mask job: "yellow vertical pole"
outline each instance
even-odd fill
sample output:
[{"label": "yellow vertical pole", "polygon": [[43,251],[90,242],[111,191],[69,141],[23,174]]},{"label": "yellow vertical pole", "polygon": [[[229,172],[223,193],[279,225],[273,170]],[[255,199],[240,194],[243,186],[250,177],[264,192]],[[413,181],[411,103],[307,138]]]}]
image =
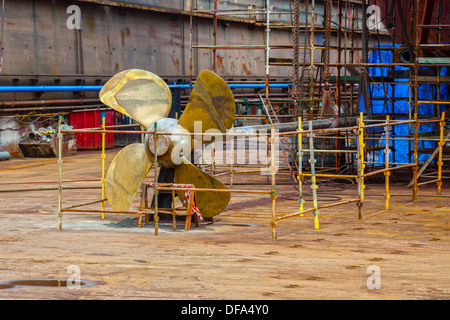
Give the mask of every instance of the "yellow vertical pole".
[{"label": "yellow vertical pole", "polygon": [[389,133],[390,129],[389,122],[390,117],[388,114],[386,117],[386,123],[385,132],[386,136],[385,145],[385,169],[386,171],[384,172],[385,178],[385,210],[389,210],[389,201],[390,197],[389,192],[389,178],[390,174],[389,167],[389,156],[390,152],[389,143]]},{"label": "yellow vertical pole", "polygon": [[62,143],[61,122],[61,116],[59,116],[58,127],[58,158],[59,174],[58,195],[58,230],[62,230],[62,161],[63,163],[62,156]]},{"label": "yellow vertical pole", "polygon": [[[418,146],[418,125],[417,119],[419,104],[419,65],[419,59],[418,54],[415,55],[414,76],[414,121],[413,125],[414,131],[413,148],[414,152],[413,181],[413,201],[417,201],[418,185],[418,160],[417,156]],[[420,5],[420,1],[416,0],[414,7],[415,14],[414,17],[415,32],[414,33],[414,40],[415,52],[418,53],[419,51],[420,34],[421,34],[419,25]]]},{"label": "yellow vertical pole", "polygon": [[234,153],[234,136],[233,136],[230,142],[230,188],[233,184],[233,171]]},{"label": "yellow vertical pole", "polygon": [[311,165],[311,186],[313,197],[313,205],[315,209],[313,212],[314,214],[314,221],[315,229],[319,229],[319,218],[318,220],[319,213],[317,195],[317,191],[318,187],[316,183],[315,167],[316,161],[314,153],[314,136],[312,124],[312,121],[309,121],[309,132],[310,130],[309,139],[310,159],[309,161]]},{"label": "yellow vertical pole", "polygon": [[443,151],[444,142],[443,140],[444,136],[445,116],[445,112],[443,112],[441,117],[442,121],[438,124],[440,124],[440,137],[438,145],[439,147],[439,152],[437,166],[438,164],[438,175],[437,188],[439,196],[441,194],[442,178],[442,171],[443,159],[442,161]]},{"label": "yellow vertical pole", "polygon": [[[298,137],[298,165],[299,171],[298,175],[299,187],[299,194],[300,212],[303,212],[304,208],[303,190],[302,187],[303,178],[302,173],[302,161],[303,157],[302,144],[302,122],[301,117],[298,117],[298,132],[299,130]],[[303,214],[300,215],[303,216]]]},{"label": "yellow vertical pole", "polygon": [[[269,135],[267,135],[266,138],[266,172],[269,172],[270,163],[269,156],[269,144],[270,146],[269,139]],[[266,181],[269,182],[269,176],[267,173],[266,177]]]},{"label": "yellow vertical pole", "polygon": [[359,201],[357,202],[358,214],[358,219],[362,219],[362,215],[361,211],[364,198],[364,166],[365,168],[364,161],[364,132],[363,125],[364,127],[363,117],[363,113],[361,112],[358,126],[357,135],[357,169],[358,191]]},{"label": "yellow vertical pole", "polygon": [[214,176],[215,166],[215,151],[216,151],[215,147],[215,143],[213,141],[211,144],[212,149],[211,156],[212,156],[211,163],[211,175]]},{"label": "yellow vertical pole", "polygon": [[102,210],[102,219],[105,219],[105,211],[104,213],[105,207],[105,160],[106,156],[105,151],[105,140],[106,132],[105,134],[106,126],[106,117],[102,117],[102,131],[103,129],[102,136],[102,152],[101,156],[102,162],[102,175],[101,179],[102,193],[102,200],[101,204]]},{"label": "yellow vertical pole", "polygon": [[154,207],[155,211],[154,215],[155,229],[155,235],[158,235],[158,223],[159,219],[158,212],[158,197],[159,193],[158,186],[158,180],[157,171],[158,167],[157,156],[157,143],[158,139],[157,132],[157,122],[155,122],[154,125],[154,131],[153,135],[155,152],[154,153],[154,177],[155,181],[154,200]]},{"label": "yellow vertical pole", "polygon": [[359,137],[358,135],[359,143],[359,149],[360,153],[359,155],[361,166],[361,177],[360,186],[361,200],[364,200],[364,191],[365,187],[364,182],[364,171],[365,167],[364,160],[364,150],[365,146],[364,139],[364,127],[363,114],[361,111],[360,115],[359,128]]},{"label": "yellow vertical pole", "polygon": [[414,132],[413,145],[414,155],[413,178],[413,201],[417,201],[418,187],[418,152],[417,154],[418,148],[418,128],[419,124],[417,120],[417,112],[416,114],[415,112],[414,117],[415,122],[413,124]]},{"label": "yellow vertical pole", "polygon": [[277,240],[276,226],[277,226],[276,218],[275,203],[277,197],[275,183],[276,164],[275,163],[275,151],[276,143],[275,128],[273,124],[272,123],[271,132],[271,172],[272,182],[271,180],[272,188],[271,194],[272,206],[272,238],[273,240]]}]

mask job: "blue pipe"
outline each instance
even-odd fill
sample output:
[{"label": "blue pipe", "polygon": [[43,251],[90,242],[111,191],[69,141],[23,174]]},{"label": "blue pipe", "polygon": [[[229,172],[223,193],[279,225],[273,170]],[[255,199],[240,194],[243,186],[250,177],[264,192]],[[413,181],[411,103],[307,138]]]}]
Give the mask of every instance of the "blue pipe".
[{"label": "blue pipe", "polygon": [[[238,88],[264,88],[267,86],[264,84],[254,84],[248,83],[250,84],[229,84],[229,86],[231,89]],[[291,84],[283,83],[273,83],[268,85],[271,88],[287,88],[291,86]]]},{"label": "blue pipe", "polygon": [[103,86],[84,86],[81,85],[77,86],[0,86],[0,92],[52,92],[73,91],[100,91]]},{"label": "blue pipe", "polygon": [[[57,92],[70,91],[74,92],[87,91],[100,91],[104,86],[86,86],[80,85],[78,86],[0,86],[0,92]],[[265,84],[229,84],[230,89],[247,88],[265,88]],[[276,83],[268,85],[271,88],[287,88],[291,86],[291,84],[283,83]],[[170,89],[171,88],[189,89],[191,85],[181,84],[174,84],[168,85]]]}]

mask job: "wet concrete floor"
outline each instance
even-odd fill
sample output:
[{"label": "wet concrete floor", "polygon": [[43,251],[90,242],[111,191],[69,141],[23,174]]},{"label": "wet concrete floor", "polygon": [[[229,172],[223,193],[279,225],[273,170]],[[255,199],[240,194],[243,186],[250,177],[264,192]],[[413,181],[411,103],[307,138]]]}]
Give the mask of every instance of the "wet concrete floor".
[{"label": "wet concrete floor", "polygon": [[[437,196],[435,184],[420,188],[418,202],[411,202],[412,192],[403,181],[391,184],[391,203],[389,211],[384,210],[384,183],[367,184],[362,220],[358,220],[356,204],[350,204],[322,210],[320,214],[320,229],[315,231],[312,214],[280,221],[277,228],[278,240],[273,242],[271,231],[271,204],[269,196],[233,193],[228,207],[210,224],[203,223],[187,232],[181,222],[173,232],[171,223],[161,223],[156,237],[153,225],[142,227],[121,227],[116,223],[135,217],[108,213],[103,221],[100,213],[65,213],[62,218],[62,230],[58,230],[58,170],[57,159],[26,159],[0,161],[0,217],[2,222],[0,236],[0,282],[35,279],[69,279],[75,275],[82,281],[94,281],[98,285],[84,286],[74,290],[63,286],[0,286],[0,299],[263,299],[450,299],[450,253],[449,240],[450,188],[444,184],[442,196]],[[64,191],[62,200],[64,206],[101,200],[100,178],[101,174],[101,160],[99,151],[85,151],[64,159],[63,168]],[[319,186],[319,203],[324,204],[356,198],[358,186],[347,181],[322,180]],[[298,210],[296,193],[288,179],[279,176],[277,188],[277,216]],[[270,190],[270,185],[257,185],[267,181],[267,177],[242,173],[234,176],[235,189]],[[118,149],[108,150],[106,161],[108,166]],[[306,196],[305,208],[311,206],[311,196]],[[219,178],[226,183],[230,178],[225,175]],[[99,210],[100,204],[86,207]],[[69,189],[89,186],[95,189]],[[139,206],[137,198],[132,208]]]}]

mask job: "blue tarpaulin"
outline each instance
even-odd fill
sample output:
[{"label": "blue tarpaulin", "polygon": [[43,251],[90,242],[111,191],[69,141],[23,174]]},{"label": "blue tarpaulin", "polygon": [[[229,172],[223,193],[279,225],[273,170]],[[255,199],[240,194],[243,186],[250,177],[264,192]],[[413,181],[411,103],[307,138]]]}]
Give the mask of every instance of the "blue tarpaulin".
[{"label": "blue tarpaulin", "polygon": [[[408,84],[395,84],[394,86],[390,84],[377,83],[370,85],[369,89],[372,93],[368,94],[373,98],[385,98],[382,100],[371,100],[371,114],[404,113],[406,118],[395,118],[396,120],[407,119],[410,111],[409,101],[405,100],[396,100],[396,98],[409,98],[410,94],[410,89]],[[390,162],[403,163],[411,163],[414,159],[408,155],[412,147],[412,142],[396,140],[397,141],[390,141],[390,148],[395,143],[394,150],[390,154]],[[395,71],[399,70],[409,70],[409,68],[396,65],[393,62],[392,50],[372,50],[369,59],[368,63],[393,63]],[[418,89],[419,100],[438,100],[436,86],[431,84],[421,84]],[[387,77],[388,71],[393,69],[390,67],[368,67],[369,77]],[[421,115],[431,115],[435,113],[434,108],[434,104],[427,104],[421,103],[418,108],[418,118]],[[399,124],[391,127],[391,134],[404,135],[409,135],[409,124]],[[441,85],[439,89],[440,95],[440,100],[449,100],[449,85]],[[377,151],[367,161],[384,162],[384,151]],[[435,148],[438,144],[428,141],[419,141],[419,150],[426,148]],[[424,124],[419,127],[418,132],[425,132],[437,129],[436,124]],[[442,76],[450,76],[449,68],[443,67],[440,74]],[[429,158],[429,154],[418,154],[418,161],[424,161]],[[439,115],[443,112],[447,112],[446,105],[441,104],[438,110]],[[360,101],[360,112],[364,112],[364,102],[361,94]],[[411,90],[412,100],[411,108],[413,108],[414,102],[414,88]],[[395,79],[396,82],[404,82],[409,80],[409,78],[404,79]],[[378,146],[385,146],[385,141],[379,141]]]}]

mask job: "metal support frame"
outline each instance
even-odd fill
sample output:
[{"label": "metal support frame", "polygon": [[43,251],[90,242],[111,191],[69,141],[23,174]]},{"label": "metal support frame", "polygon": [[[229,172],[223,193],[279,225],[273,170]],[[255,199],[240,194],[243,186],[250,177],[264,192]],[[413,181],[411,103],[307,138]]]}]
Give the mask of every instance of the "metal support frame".
[{"label": "metal support frame", "polygon": [[[339,128],[340,130],[355,131],[356,135],[355,138],[358,142],[355,150],[319,150],[314,148],[313,139],[317,132],[335,131],[337,129],[332,129],[312,130],[311,126],[308,130],[301,130],[301,120],[299,120],[299,130],[296,132],[290,132],[287,134],[294,134],[298,135],[299,143],[299,204],[300,202],[299,211],[281,216],[275,216],[272,221],[272,227],[276,228],[278,221],[293,217],[303,216],[307,213],[312,212],[314,217],[314,225],[317,230],[319,228],[318,215],[321,209],[333,207],[351,203],[356,203],[357,207],[357,218],[362,219],[362,207],[364,199],[364,191],[365,187],[364,180],[367,177],[383,173],[385,176],[385,210],[390,210],[389,178],[391,171],[400,169],[411,168],[417,168],[416,162],[412,163],[391,163],[389,158],[390,150],[390,143],[393,139],[402,140],[407,140],[410,138],[395,138],[390,132],[392,126],[408,123],[412,123],[414,128],[423,123],[442,123],[443,116],[438,119],[393,121],[387,115],[385,122],[370,124],[365,124],[362,113],[357,127]],[[358,186],[358,198],[339,202],[327,205],[319,205],[317,199],[317,177],[342,177],[356,179]],[[315,173],[315,152],[334,153],[351,153],[356,154],[357,160],[357,175],[324,174]],[[384,150],[386,155],[384,162],[366,162],[364,156],[365,140],[377,138],[369,138],[369,135],[364,130],[378,127],[384,128],[385,134],[384,138],[385,144]],[[313,191],[313,204],[311,208],[305,209],[303,197],[303,176],[311,176],[311,187]],[[311,167],[311,173],[303,173],[301,164],[304,151],[309,151]],[[368,163],[382,165],[384,169],[381,169],[369,172],[365,172],[365,164]],[[309,149],[302,149],[302,138],[305,134],[309,136]],[[413,193],[413,199],[417,199],[417,188]],[[443,146],[443,137],[439,141]],[[440,192],[440,186],[438,183],[438,195]],[[276,235],[276,230],[271,233]]]}]

